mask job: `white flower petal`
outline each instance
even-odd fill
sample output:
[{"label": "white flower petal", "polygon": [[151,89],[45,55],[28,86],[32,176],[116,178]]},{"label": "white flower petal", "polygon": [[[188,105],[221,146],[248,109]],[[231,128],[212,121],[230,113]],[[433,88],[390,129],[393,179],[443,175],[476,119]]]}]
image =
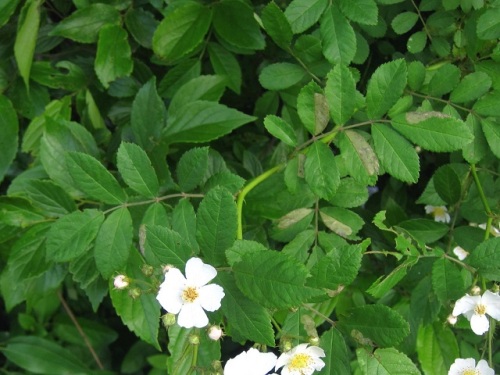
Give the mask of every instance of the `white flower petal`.
[{"label": "white flower petal", "polygon": [[470,369],[475,369],[475,360],[472,358],[463,359],[459,358],[455,360],[455,361],[451,366],[448,375],[462,375],[465,370]]},{"label": "white flower petal", "polygon": [[481,297],[479,296],[470,296],[467,294],[463,297],[456,301],[452,314],[452,315],[457,316],[461,314],[465,314],[472,311],[473,312],[476,305],[481,302]]},{"label": "white flower petal", "polygon": [[490,292],[492,291],[486,290],[482,297],[482,302],[486,307],[486,313],[493,318],[498,321],[500,321],[500,296],[497,294]]},{"label": "white flower petal", "polygon": [[471,318],[470,323],[471,321],[471,327],[474,333],[478,335],[481,335],[488,331],[489,327],[489,322],[488,318],[484,315],[482,315],[474,314]]},{"label": "white flower petal", "polygon": [[462,261],[463,260],[470,254],[460,246],[456,246],[453,250],[453,252],[458,259]]},{"label": "white flower petal", "polygon": [[181,287],[186,284],[186,279],[183,275],[180,270],[176,268],[172,268],[172,269],[168,271],[165,275],[164,281],[161,285],[160,287],[172,288]]},{"label": "white flower petal", "polygon": [[207,326],[209,322],[208,318],[206,314],[202,308],[198,303],[188,303],[183,305],[177,319],[178,324],[182,327],[189,328],[195,327],[200,328]]},{"label": "white flower petal", "polygon": [[164,287],[160,289],[156,298],[160,304],[167,312],[175,314],[179,313],[183,304],[183,301],[181,297],[182,289],[170,289]]},{"label": "white flower petal", "polygon": [[325,353],[323,349],[317,346],[311,346],[307,348],[307,352],[312,355],[318,357],[325,357],[326,354]]},{"label": "white flower petal", "polygon": [[197,302],[207,311],[214,311],[218,310],[221,306],[221,301],[225,294],[222,287],[216,284],[209,284],[211,285],[206,285],[198,289],[199,295]]},{"label": "white flower petal", "polygon": [[276,355],[273,353],[260,353],[256,348],[252,348],[245,352],[241,353],[227,362],[224,368],[224,375],[265,375],[273,368],[276,362]]},{"label": "white flower petal", "polygon": [[190,284],[199,287],[206,285],[210,281],[217,275],[216,269],[210,265],[203,263],[201,259],[197,258],[192,258],[187,261],[185,271],[186,277]]},{"label": "white flower petal", "polygon": [[476,369],[480,371],[480,375],[495,375],[495,373],[493,369],[489,367],[489,366],[486,360],[481,360],[478,362],[478,366],[477,364]]},{"label": "white flower petal", "polygon": [[426,205],[425,208],[425,212],[428,214],[432,213],[433,211],[434,213],[435,207],[431,205]]}]

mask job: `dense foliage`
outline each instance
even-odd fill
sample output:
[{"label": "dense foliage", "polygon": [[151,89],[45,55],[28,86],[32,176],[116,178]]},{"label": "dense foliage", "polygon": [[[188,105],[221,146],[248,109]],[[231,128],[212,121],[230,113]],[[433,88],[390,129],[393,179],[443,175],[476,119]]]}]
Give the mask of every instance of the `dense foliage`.
[{"label": "dense foliage", "polygon": [[[278,0],[274,2],[239,0],[0,0],[0,290],[1,294],[0,347],[3,374],[221,374],[226,361],[253,346],[271,360],[305,343],[321,346],[308,348],[322,374],[446,374],[457,358],[483,360],[500,372],[500,345],[494,335],[500,307],[496,282],[500,282],[500,43],[500,0]],[[206,309],[211,328],[181,316],[184,306],[164,307],[173,299],[169,293],[160,306],[158,292],[172,293],[171,284],[196,278],[185,264],[194,257],[217,269],[204,267],[218,294]],[[187,288],[182,296],[184,304],[196,300],[200,290]]]}]

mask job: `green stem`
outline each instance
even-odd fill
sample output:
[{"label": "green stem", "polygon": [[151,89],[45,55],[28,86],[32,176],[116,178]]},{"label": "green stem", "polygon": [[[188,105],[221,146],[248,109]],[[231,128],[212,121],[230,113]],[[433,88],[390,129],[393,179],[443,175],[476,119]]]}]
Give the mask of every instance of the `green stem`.
[{"label": "green stem", "polygon": [[194,346],[193,351],[193,356],[190,371],[190,373],[194,371],[196,367],[197,363],[198,352],[199,346],[197,343],[196,345],[192,345]]},{"label": "green stem", "polygon": [[242,216],[244,199],[249,192],[258,185],[274,174],[280,171],[285,166],[285,162],[270,169],[258,176],[247,184],[240,192],[237,199],[237,220],[238,224],[237,231],[237,239],[243,239],[243,229]]},{"label": "green stem", "polygon": [[478,176],[475,164],[471,164],[471,172],[473,176],[474,181],[478,190],[479,195],[482,203],[487,215],[487,223],[485,231],[485,238],[483,239],[487,240],[489,237],[490,232],[493,218],[492,217],[492,212],[487,201],[485,194]]},{"label": "green stem", "polygon": [[139,206],[153,203],[157,203],[166,200],[176,198],[203,198],[205,194],[198,194],[178,193],[174,193],[176,194],[171,194],[156,198],[143,201],[127,203],[122,204],[111,208],[103,212],[105,215],[120,208],[124,207],[128,207]]}]

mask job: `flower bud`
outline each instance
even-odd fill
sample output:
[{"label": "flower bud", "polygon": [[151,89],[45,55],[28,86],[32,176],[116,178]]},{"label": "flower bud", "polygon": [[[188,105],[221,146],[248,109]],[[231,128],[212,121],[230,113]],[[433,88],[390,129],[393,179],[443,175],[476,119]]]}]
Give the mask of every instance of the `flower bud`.
[{"label": "flower bud", "polygon": [[293,345],[291,341],[287,338],[285,339],[283,339],[280,344],[281,350],[282,353],[287,352],[292,349]]},{"label": "flower bud", "polygon": [[210,339],[214,341],[218,341],[223,335],[223,331],[219,326],[215,326],[214,324],[214,326],[210,326],[208,330],[208,335]]},{"label": "flower bud", "polygon": [[500,286],[498,284],[494,284],[491,290],[494,293],[498,294],[500,290]]},{"label": "flower bud", "polygon": [[154,271],[154,270],[153,266],[147,264],[143,264],[141,267],[141,271],[145,276],[149,277],[153,275]]},{"label": "flower bud", "polygon": [[451,325],[455,325],[457,322],[458,318],[455,316],[451,314],[447,317],[448,324],[449,323]]},{"label": "flower bud", "polygon": [[453,250],[453,252],[457,258],[461,261],[465,259],[469,254],[468,252],[461,247],[460,246],[456,246]]},{"label": "flower bud", "polygon": [[133,299],[136,299],[141,296],[142,292],[139,288],[133,288],[128,291],[129,296]]},{"label": "flower bud", "polygon": [[166,274],[170,269],[175,268],[173,265],[169,264],[165,265],[162,268],[163,273]]},{"label": "flower bud", "polygon": [[161,318],[163,325],[168,328],[176,323],[176,315],[172,313],[168,313],[164,315]]},{"label": "flower bud", "polygon": [[195,345],[199,345],[200,341],[200,339],[198,335],[196,334],[191,334],[188,339],[190,344]]},{"label": "flower bud", "polygon": [[471,290],[471,294],[475,296],[476,295],[480,295],[481,293],[481,289],[480,287],[476,285],[477,286],[472,287]]},{"label": "flower bud", "polygon": [[128,287],[130,282],[129,278],[127,276],[120,274],[114,278],[114,282],[113,283],[115,288],[118,289],[124,289]]},{"label": "flower bud", "polygon": [[309,340],[310,345],[315,346],[319,346],[320,340],[318,336],[312,336],[311,338],[310,336],[308,342]]}]

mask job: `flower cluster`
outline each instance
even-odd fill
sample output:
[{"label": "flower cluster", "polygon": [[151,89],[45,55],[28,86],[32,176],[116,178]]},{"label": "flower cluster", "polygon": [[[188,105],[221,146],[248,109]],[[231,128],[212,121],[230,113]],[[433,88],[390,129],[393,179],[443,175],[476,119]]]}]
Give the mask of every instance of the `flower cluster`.
[{"label": "flower cluster", "polygon": [[482,296],[472,296],[467,294],[456,302],[452,314],[455,316],[462,314],[470,321],[473,332],[479,335],[481,335],[489,330],[489,320],[487,315],[497,320],[500,320],[500,296],[497,294],[487,290]]},{"label": "flower cluster", "polygon": [[325,356],[324,350],[317,346],[309,346],[309,344],[300,344],[286,352],[281,354],[278,359],[274,353],[262,353],[253,348],[241,353],[227,362],[224,368],[224,375],[265,375],[274,368],[275,372],[282,367],[281,375],[310,375],[316,371],[320,371],[326,364],[319,358]]},{"label": "flower cluster", "polygon": [[202,260],[198,258],[192,258],[187,261],[185,269],[185,277],[178,268],[171,268],[166,272],[164,281],[160,286],[158,294],[156,298],[164,309],[168,312],[174,314],[178,314],[177,321],[180,327],[190,328],[194,327],[201,328],[207,326],[209,321],[205,311],[215,311],[220,308],[222,299],[225,295],[222,287],[216,284],[211,284],[207,285],[217,274],[216,269],[210,265],[204,264]]}]

